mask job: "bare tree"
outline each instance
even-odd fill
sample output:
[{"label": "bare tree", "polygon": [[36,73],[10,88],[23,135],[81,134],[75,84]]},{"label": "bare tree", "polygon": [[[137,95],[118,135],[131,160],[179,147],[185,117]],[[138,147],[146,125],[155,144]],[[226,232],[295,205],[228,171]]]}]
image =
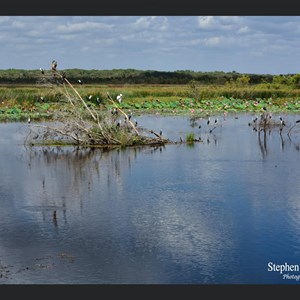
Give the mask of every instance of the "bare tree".
[{"label": "bare tree", "polygon": [[107,93],[108,100],[112,105],[112,109],[107,108],[101,109],[93,104],[85,100],[69,80],[64,72],[59,72],[57,68],[57,61],[53,60],[49,71],[41,70],[41,76],[37,84],[57,90],[63,96],[61,102],[63,107],[53,116],[53,121],[48,124],[36,123],[30,123],[31,132],[27,139],[31,145],[40,144],[72,144],[84,146],[119,145],[131,146],[134,145],[143,145],[164,144],[170,142],[169,140],[151,130],[140,129],[131,119],[131,115],[127,115],[125,111],[120,108],[120,102],[116,101]]}]

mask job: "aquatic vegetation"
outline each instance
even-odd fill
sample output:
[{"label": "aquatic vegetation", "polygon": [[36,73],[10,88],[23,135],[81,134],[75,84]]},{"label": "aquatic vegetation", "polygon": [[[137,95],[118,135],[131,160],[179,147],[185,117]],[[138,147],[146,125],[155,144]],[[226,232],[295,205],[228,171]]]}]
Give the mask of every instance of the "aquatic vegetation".
[{"label": "aquatic vegetation", "polygon": [[191,133],[187,133],[186,136],[186,142],[189,143],[194,143],[196,141],[195,137],[195,133],[193,132],[189,132]]}]

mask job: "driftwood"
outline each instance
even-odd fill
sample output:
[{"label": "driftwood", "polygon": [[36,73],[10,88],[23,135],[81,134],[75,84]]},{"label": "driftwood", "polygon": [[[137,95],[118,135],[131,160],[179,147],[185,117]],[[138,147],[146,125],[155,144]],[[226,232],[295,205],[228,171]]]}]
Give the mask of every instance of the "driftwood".
[{"label": "driftwood", "polygon": [[[30,135],[27,139],[31,145],[42,144],[71,144],[85,146],[118,145],[122,146],[164,144],[171,142],[167,139],[163,138],[152,130],[140,130],[135,123],[131,122],[131,116],[128,116],[125,111],[121,109],[120,105],[107,93],[108,100],[112,105],[114,109],[114,114],[108,109],[101,109],[93,104],[85,101],[81,95],[67,78],[65,73],[60,73],[57,69],[57,62],[53,61],[49,71],[42,70],[41,78],[38,83],[54,89],[58,89],[63,96],[63,108],[54,115],[53,121],[48,124],[34,123],[29,124],[31,129]],[[124,124],[120,124],[118,119],[121,114],[124,118]],[[143,134],[150,132],[153,136]]]}]

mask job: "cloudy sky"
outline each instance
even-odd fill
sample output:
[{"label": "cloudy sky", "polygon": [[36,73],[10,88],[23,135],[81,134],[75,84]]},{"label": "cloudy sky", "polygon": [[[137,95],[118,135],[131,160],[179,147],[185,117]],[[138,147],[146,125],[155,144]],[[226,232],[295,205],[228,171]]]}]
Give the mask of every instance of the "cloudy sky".
[{"label": "cloudy sky", "polygon": [[277,74],[300,73],[300,16],[0,16],[0,69],[37,69],[41,67],[47,69],[53,59],[57,60],[59,69],[75,68],[86,69],[128,69],[172,71],[179,70],[216,71],[264,74]]}]

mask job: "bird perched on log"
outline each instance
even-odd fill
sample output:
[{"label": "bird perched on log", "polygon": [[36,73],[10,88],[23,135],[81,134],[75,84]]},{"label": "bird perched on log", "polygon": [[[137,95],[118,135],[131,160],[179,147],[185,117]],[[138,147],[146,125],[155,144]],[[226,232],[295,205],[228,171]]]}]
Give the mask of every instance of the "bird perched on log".
[{"label": "bird perched on log", "polygon": [[57,61],[53,60],[51,66],[52,70],[55,71],[56,71],[57,67]]}]

